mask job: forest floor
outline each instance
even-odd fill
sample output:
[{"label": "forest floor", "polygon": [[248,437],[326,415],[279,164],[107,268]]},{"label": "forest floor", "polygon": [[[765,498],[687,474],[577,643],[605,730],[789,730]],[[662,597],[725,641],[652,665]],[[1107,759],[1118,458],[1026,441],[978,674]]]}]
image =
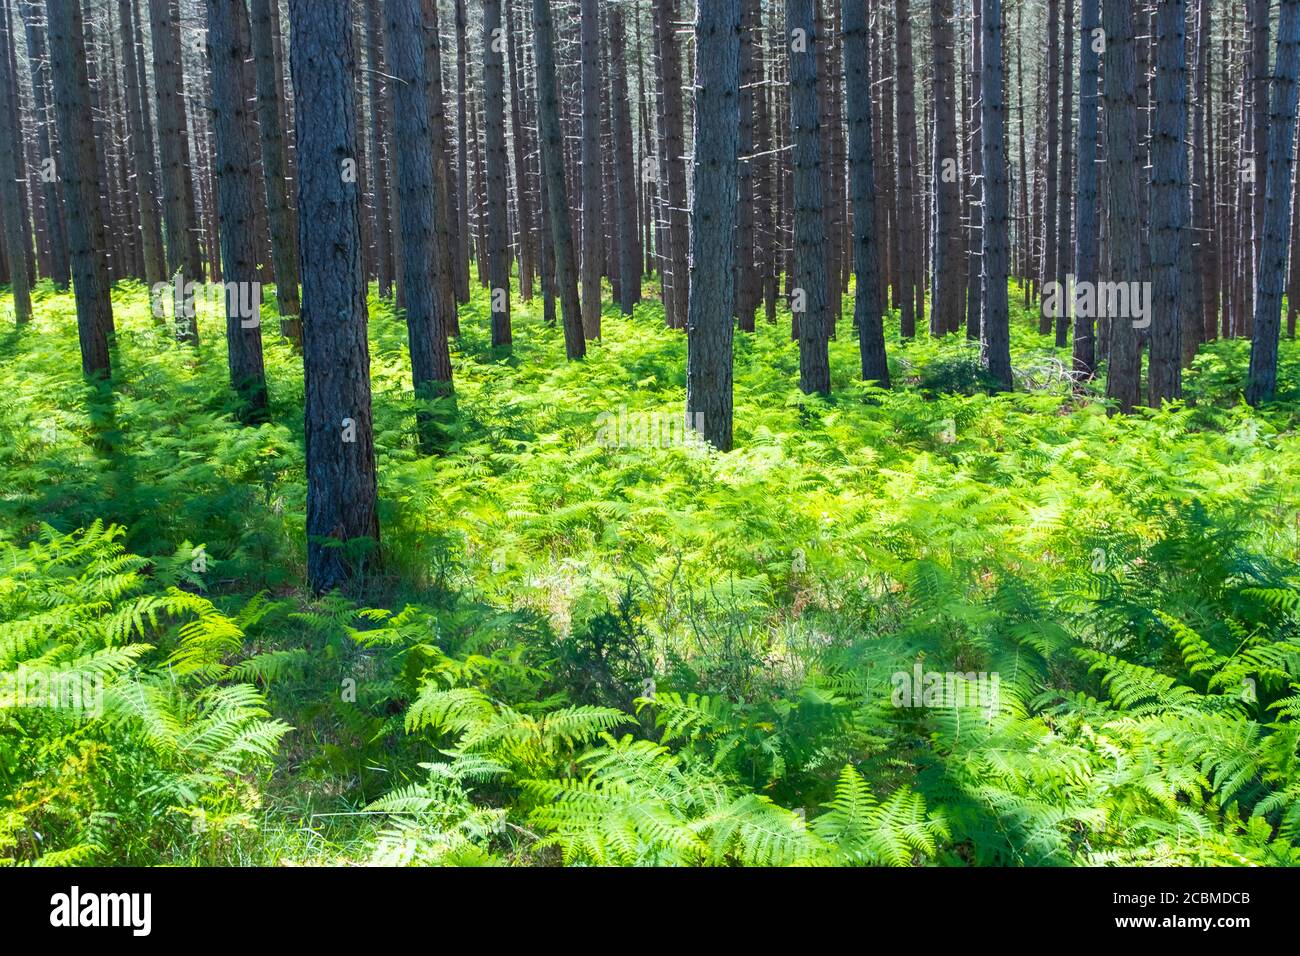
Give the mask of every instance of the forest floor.
[{"label": "forest floor", "polygon": [[1186,377],[1185,404],[1109,417],[1095,387],[1076,395],[1064,375],[1070,353],[1047,346],[1012,288],[1015,394],[985,394],[974,349],[958,336],[900,343],[896,313],[886,323],[893,390],[861,384],[850,295],[831,351],[832,395],[803,396],[787,313],[735,338],[735,452],[719,455],[682,434],[686,341],[648,300],[628,319],[609,305],[586,361],[566,364],[561,330],[541,323],[541,301],[513,302],[514,349],[490,348],[486,292],[476,288],[452,348],[456,397],[434,401],[440,453],[418,452],[403,323],[372,295],[370,332],[383,556],[351,595],[305,595],[301,360],[278,335],[273,302],[263,311],[271,422],[243,428],[233,416],[220,315],[201,311],[198,351],[175,345],[150,317],[147,289],[127,283],[113,294],[118,334],[111,397],[82,382],[72,296],[38,286],[33,323],[0,336],[6,394],[0,413],[0,677],[56,664],[99,675],[106,689],[102,716],[14,707],[0,696],[0,860],[116,863],[1224,863],[1300,864],[1300,574],[1300,345],[1282,342],[1277,402],[1256,412],[1240,401],[1249,342],[1210,343]]}]

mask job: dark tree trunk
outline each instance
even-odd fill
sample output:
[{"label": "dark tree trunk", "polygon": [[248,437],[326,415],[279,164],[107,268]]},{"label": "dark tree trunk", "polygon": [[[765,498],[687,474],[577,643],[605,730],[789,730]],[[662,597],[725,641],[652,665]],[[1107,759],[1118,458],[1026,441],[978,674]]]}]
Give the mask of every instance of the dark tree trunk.
[{"label": "dark tree trunk", "polygon": [[[1064,288],[1070,268],[1072,243],[1074,186],[1073,182],[1074,166],[1072,124],[1073,108],[1074,0],[1065,0],[1062,11],[1063,27],[1063,57],[1060,130],[1060,176],[1057,248],[1057,273],[1055,278]],[[1068,345],[1071,315],[1070,308],[1064,308],[1057,314],[1055,325],[1055,347],[1064,348]]]},{"label": "dark tree trunk", "polygon": [[[37,16],[38,7],[35,3],[23,2],[19,4],[24,21],[29,65],[33,93],[38,157],[41,162],[54,160],[52,104],[45,65],[45,32]],[[42,176],[42,189],[44,204],[48,212],[48,236],[50,251],[50,275],[56,286],[66,288],[70,279],[67,214],[60,192],[58,176]]]},{"label": "dark tree trunk", "polygon": [[1300,66],[1300,0],[1281,0],[1276,61],[1269,115],[1265,220],[1256,289],[1252,345],[1246,395],[1247,401],[1255,406],[1273,399],[1276,390],[1281,304],[1287,258],[1291,208],[1289,192],[1293,175],[1295,130],[1297,110],[1297,71]]},{"label": "dark tree trunk", "polygon": [[134,14],[129,0],[118,0],[119,33],[123,49],[126,108],[132,159],[132,168],[139,211],[143,273],[146,282],[151,288],[167,279],[159,213],[156,204],[157,188],[150,142],[146,132],[146,115],[145,91],[141,85],[143,50],[137,43]]},{"label": "dark tree trunk", "polygon": [[456,213],[449,166],[448,136],[442,76],[441,44],[436,0],[421,0],[426,71],[426,82],[435,191],[435,286],[439,314],[444,318],[449,336],[460,334],[455,289],[455,245],[457,241],[454,225]]},{"label": "dark tree trunk", "polygon": [[6,2],[2,11],[4,22],[0,25],[0,132],[9,145],[0,149],[0,212],[3,218],[5,247],[8,255],[11,290],[16,323],[21,324],[30,321],[32,310],[28,254],[30,247],[28,221],[22,209],[20,181],[25,177],[20,165],[22,134],[15,121],[18,98],[17,78],[10,55],[12,42],[11,23]]},{"label": "dark tree trunk", "polygon": [[[1044,261],[1043,284],[1058,281],[1058,211],[1060,116],[1060,0],[1047,0],[1047,101],[1046,134],[1047,151],[1045,172],[1044,239]],[[1047,334],[1052,331],[1054,316],[1040,304],[1038,333]]]},{"label": "dark tree trunk", "polygon": [[628,98],[627,71],[625,53],[625,30],[622,10],[614,6],[609,12],[610,68],[612,80],[612,125],[616,188],[617,237],[620,285],[620,307],[625,316],[632,314],[634,306],[640,301],[641,285],[641,252],[637,218],[637,182],[630,108]]},{"label": "dark tree trunk", "polygon": [[[1094,45],[1094,32],[1100,28],[1100,0],[1082,0],[1081,15],[1079,117],[1078,126],[1078,206],[1074,268],[1077,283],[1090,283],[1094,289],[1099,279],[1099,216],[1097,163],[1099,150],[1099,54]],[[1075,314],[1072,357],[1074,371],[1083,377],[1091,377],[1096,367],[1095,315],[1083,309],[1086,314]]]},{"label": "dark tree trunk", "polygon": [[920,263],[922,252],[919,203],[916,196],[917,144],[912,36],[908,0],[896,0],[896,40],[898,169],[897,216],[899,221],[900,249],[899,278],[901,287],[900,324],[902,338],[915,337],[917,289],[920,285]]},{"label": "dark tree trunk", "polygon": [[366,539],[378,546],[379,533],[367,334],[367,294],[360,237],[361,197],[359,189],[340,175],[340,160],[359,156],[353,77],[356,68],[350,20],[352,0],[290,0],[290,53],[294,92],[300,258],[301,262],[307,495],[306,514],[308,581],[314,591],[324,592],[343,586],[364,572],[363,551],[336,545]]},{"label": "dark tree trunk", "polygon": [[114,329],[103,237],[103,217],[98,173],[99,167],[86,65],[87,61],[80,0],[47,0],[48,38],[60,148],[58,168],[68,215],[70,263],[76,306],[83,374],[89,378],[107,378],[110,373],[109,341]]},{"label": "dark tree trunk", "polygon": [[[1130,282],[1140,280],[1139,170],[1137,160],[1137,106],[1136,83],[1137,61],[1134,36],[1134,15],[1130,0],[1104,0],[1103,19],[1106,41],[1104,80],[1107,142],[1107,236],[1109,259],[1108,278],[1112,281]],[[1141,350],[1132,315],[1109,317],[1110,331],[1106,396],[1124,413],[1131,411],[1140,398]]]},{"label": "dark tree trunk", "polygon": [[[243,0],[205,0],[213,94],[211,103],[216,149],[221,254],[226,293],[226,324],[230,383],[242,400],[241,421],[254,422],[265,420],[268,403],[260,328],[260,293],[253,294],[258,282],[256,236],[253,217],[257,199],[252,171],[252,152],[247,136],[247,113],[254,96],[247,83],[245,65],[250,57],[249,26]],[[253,303],[247,315],[240,306]]]},{"label": "dark tree trunk", "polygon": [[[434,214],[437,206],[434,180],[419,0],[384,0],[385,28],[390,56],[389,68],[393,76],[395,164],[402,248],[405,312],[416,402],[420,403],[451,392],[452,376],[445,318],[439,311],[435,270],[436,256]],[[417,430],[421,447],[427,451],[435,445],[432,418],[426,410],[417,411]]]},{"label": "dark tree trunk", "polygon": [[793,145],[794,237],[795,261],[792,312],[797,323],[800,358],[800,388],[806,393],[830,393],[828,344],[827,283],[821,164],[817,63],[817,47],[823,40],[814,30],[814,0],[786,0],[787,28],[790,32],[790,126]]},{"label": "dark tree trunk", "polygon": [[736,311],[739,329],[754,332],[754,316],[760,296],[759,278],[756,260],[755,207],[755,175],[757,160],[753,157],[755,132],[755,105],[762,90],[756,85],[755,39],[759,3],[755,0],[740,0],[741,13],[739,59],[739,138],[738,197],[736,243]]},{"label": "dark tree trunk", "polygon": [[375,220],[374,224],[376,271],[379,296],[386,299],[392,296],[395,270],[392,237],[392,217],[390,199],[390,169],[388,151],[387,109],[388,99],[386,64],[381,58],[382,30],[378,0],[364,0],[365,20],[367,91],[370,106],[368,151],[372,157],[372,187],[375,199]]},{"label": "dark tree trunk", "polygon": [[276,283],[277,306],[281,319],[281,333],[301,347],[302,335],[298,284],[297,224],[287,196],[287,152],[282,124],[280,70],[275,47],[275,34],[270,6],[279,0],[251,0],[252,34],[252,50],[255,61],[258,120],[269,226]]},{"label": "dark tree trunk", "polygon": [[567,358],[571,360],[585,357],[585,340],[578,296],[572,232],[564,167],[563,141],[557,90],[553,31],[549,0],[533,0],[533,22],[535,61],[538,89],[539,146],[555,260],[555,281],[559,291]]},{"label": "dark tree trunk", "polygon": [[457,37],[457,199],[458,223],[457,227],[458,249],[456,260],[456,296],[459,303],[469,302],[469,273],[470,243],[469,214],[468,134],[467,129],[469,102],[467,86],[468,74],[468,46],[466,0],[455,0],[455,25]]},{"label": "dark tree trunk", "polygon": [[[202,281],[204,275],[195,210],[190,148],[186,116],[179,19],[176,0],[150,0],[154,80],[158,117],[159,150],[164,202],[164,222],[167,270],[170,277],[181,269],[185,281]],[[177,317],[181,339],[197,343],[197,331],[193,323]]]},{"label": "dark tree trunk", "polygon": [[511,345],[510,306],[510,279],[511,265],[507,211],[507,159],[505,139],[504,92],[504,68],[503,57],[505,42],[501,13],[501,0],[483,0],[484,51],[483,80],[485,110],[487,207],[487,267],[490,290],[491,340],[494,348]]},{"label": "dark tree trunk", "polygon": [[738,193],[740,0],[698,0],[695,27],[695,61],[693,200],[691,215],[691,268],[687,336],[686,423],[722,452],[731,450],[733,426],[733,317],[735,309],[735,236]]},{"label": "dark tree trunk", "polygon": [[664,302],[669,327],[682,328],[686,322],[689,297],[688,262],[688,203],[685,171],[680,48],[676,33],[677,5],[675,0],[652,0],[660,50],[659,65],[660,96],[663,113],[663,152],[660,159],[664,182],[663,200],[666,206],[667,240],[663,267],[671,286],[671,302]]},{"label": "dark tree trunk", "polygon": [[511,139],[518,226],[519,250],[520,295],[523,301],[531,302],[536,261],[534,209],[531,179],[526,159],[531,150],[528,126],[524,122],[524,101],[523,62],[517,39],[514,9],[515,0],[505,0],[508,61],[511,87]]},{"label": "dark tree trunk", "polygon": [[[865,5],[857,0],[843,0],[841,21],[848,130],[848,154],[853,214],[852,247],[856,283],[854,321],[859,337],[862,377],[888,389],[890,384],[882,320],[882,294],[879,256],[880,234],[877,229],[871,93],[870,58],[867,54],[868,30]],[[959,292],[954,290],[954,302],[960,303]]]},{"label": "dark tree trunk", "polygon": [[582,201],[581,302],[584,332],[587,339],[599,339],[601,323],[602,217],[600,125],[599,10],[596,0],[581,0],[581,84],[582,106],[581,151],[581,195]]},{"label": "dark tree trunk", "polygon": [[954,41],[952,0],[930,0],[930,19],[932,42],[933,93],[935,106],[934,140],[931,152],[931,178],[933,194],[932,259],[933,287],[930,318],[931,334],[942,335],[957,331],[960,326],[963,302],[960,263],[962,253],[960,236],[961,182],[956,129],[956,97],[953,58]]},{"label": "dark tree trunk", "polygon": [[1158,5],[1154,127],[1151,150],[1152,154],[1150,264],[1152,272],[1152,285],[1148,403],[1152,408],[1181,397],[1182,333],[1184,311],[1191,305],[1183,300],[1183,245],[1186,241],[1188,209],[1184,205],[1187,176],[1187,120],[1185,38],[1186,0],[1164,0]]},{"label": "dark tree trunk", "polygon": [[1013,388],[1009,346],[1008,260],[1008,222],[1007,172],[1005,158],[1005,113],[1001,0],[982,0],[982,64],[981,85],[982,173],[985,186],[983,216],[983,301],[981,331],[981,363],[988,373],[1004,391]]}]

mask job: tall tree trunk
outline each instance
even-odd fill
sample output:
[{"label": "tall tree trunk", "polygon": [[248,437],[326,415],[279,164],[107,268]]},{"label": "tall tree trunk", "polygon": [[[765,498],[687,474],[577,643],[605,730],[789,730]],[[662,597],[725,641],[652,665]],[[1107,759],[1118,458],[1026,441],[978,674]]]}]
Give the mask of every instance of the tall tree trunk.
[{"label": "tall tree trunk", "polygon": [[439,29],[437,0],[421,0],[426,71],[426,97],[428,102],[435,196],[435,293],[438,298],[438,309],[447,327],[448,335],[459,335],[458,313],[455,292],[455,210],[450,170],[446,114],[442,76],[441,41]]},{"label": "tall tree trunk", "polygon": [[1152,285],[1148,404],[1154,408],[1181,397],[1182,337],[1183,316],[1190,303],[1183,302],[1183,246],[1187,238],[1187,209],[1184,204],[1187,176],[1187,122],[1185,38],[1186,0],[1162,0],[1158,6],[1154,132],[1152,146],[1152,180],[1150,257]]},{"label": "tall tree trunk", "polygon": [[1281,0],[1276,60],[1269,117],[1265,222],[1256,289],[1252,345],[1246,394],[1247,401],[1255,406],[1273,399],[1276,390],[1278,346],[1281,304],[1287,258],[1291,208],[1289,192],[1293,176],[1295,130],[1297,110],[1297,72],[1300,65],[1300,0]]},{"label": "tall tree trunk", "polygon": [[563,144],[557,88],[552,19],[549,0],[533,0],[534,56],[538,88],[539,146],[555,260],[555,281],[559,291],[567,358],[573,360],[585,357],[585,339],[578,296],[572,232],[563,158]]},{"label": "tall tree trunk", "polygon": [[504,68],[503,57],[505,42],[501,13],[501,0],[483,0],[484,53],[483,77],[486,144],[488,277],[490,286],[491,338],[493,347],[505,347],[511,345],[510,306],[510,278],[511,266],[507,212],[506,154],[504,104]]},{"label": "tall tree trunk", "polygon": [[[853,212],[852,247],[856,283],[854,321],[858,333],[862,378],[887,389],[890,385],[882,318],[883,299],[878,258],[881,234],[877,228],[875,171],[874,167],[870,64],[868,53],[868,25],[865,5],[858,0],[843,0],[841,21],[848,135],[849,174]],[[953,289],[955,319],[959,319],[960,290]]]},{"label": "tall tree trunk", "polygon": [[640,301],[641,285],[641,254],[637,217],[637,182],[630,108],[628,100],[627,71],[625,53],[625,29],[622,9],[613,6],[609,12],[610,66],[612,81],[612,125],[616,188],[617,242],[620,283],[620,308],[625,315],[632,314],[634,306]]},{"label": "tall tree trunk", "polygon": [[957,146],[955,78],[953,60],[954,38],[952,0],[930,0],[930,20],[932,43],[933,94],[935,106],[934,141],[931,152],[931,172],[934,222],[932,228],[933,243],[932,262],[933,286],[930,319],[931,335],[941,335],[957,331],[960,326],[963,302],[959,261],[962,254],[960,233],[961,197],[961,178]]},{"label": "tall tree trunk", "polygon": [[32,306],[29,279],[29,226],[22,209],[20,181],[25,177],[21,168],[19,146],[23,141],[22,133],[15,121],[18,98],[17,78],[10,55],[12,40],[11,23],[7,2],[2,10],[4,23],[0,25],[0,132],[10,145],[0,150],[0,211],[4,229],[4,238],[10,272],[10,283],[16,323],[23,324],[31,320]]},{"label": "tall tree trunk", "polygon": [[[1107,143],[1107,236],[1109,256],[1108,278],[1112,281],[1131,282],[1140,280],[1139,170],[1137,160],[1137,60],[1134,35],[1134,15],[1131,0],[1104,0],[1103,20],[1106,42],[1104,79]],[[1142,356],[1138,335],[1132,315],[1111,315],[1106,396],[1125,414],[1139,403]]]},{"label": "tall tree trunk", "polygon": [[[1079,115],[1078,128],[1078,199],[1074,270],[1078,284],[1089,283],[1094,290],[1099,279],[1099,215],[1098,192],[1099,117],[1100,51],[1096,31],[1100,29],[1100,0],[1082,0],[1081,15]],[[1072,357],[1074,371],[1080,376],[1091,377],[1096,367],[1096,341],[1095,316],[1092,311],[1082,310],[1075,313]]]},{"label": "tall tree trunk", "polygon": [[[25,1],[19,4],[24,22],[36,122],[37,154],[41,163],[54,160],[52,100],[47,79],[44,29],[37,15],[39,7],[34,3]],[[66,288],[70,279],[67,216],[67,211],[60,195],[58,176],[41,176],[44,205],[48,211],[48,220],[50,255],[50,276],[57,287]]]},{"label": "tall tree trunk", "polygon": [[[254,213],[256,202],[252,154],[247,136],[247,111],[254,95],[246,82],[246,64],[250,58],[249,24],[243,0],[205,0],[213,95],[211,105],[216,146],[221,254],[226,291],[226,322],[228,365],[231,385],[241,399],[240,419],[247,423],[265,420],[268,403],[261,339],[256,240]],[[245,313],[244,305],[254,306]]]},{"label": "tall tree trunk", "polygon": [[1013,385],[1009,346],[1008,259],[1008,220],[1007,171],[1005,157],[1005,108],[1002,51],[1002,0],[982,0],[981,128],[982,132],[982,173],[985,186],[983,216],[983,299],[981,333],[981,364],[1002,389],[1010,391]]},{"label": "tall tree trunk", "polygon": [[86,64],[87,60],[80,0],[47,0],[47,27],[60,149],[57,166],[63,186],[62,193],[67,207],[69,250],[83,372],[87,378],[107,378],[110,373],[109,341],[114,329],[105,250],[98,161]]},{"label": "tall tree trunk", "polygon": [[468,44],[466,0],[455,0],[455,24],[457,39],[457,199],[458,220],[457,231],[458,242],[456,284],[457,302],[464,303],[469,301],[469,260],[470,256],[468,144],[467,126],[469,103],[467,86],[468,72]]},{"label": "tall tree trunk", "polygon": [[[1064,289],[1070,269],[1074,190],[1073,178],[1074,168],[1072,125],[1073,108],[1074,0],[1065,0],[1062,12],[1063,26],[1063,55],[1060,132],[1060,176],[1057,248],[1057,280]],[[1067,307],[1056,316],[1055,346],[1062,349],[1068,345],[1071,311]]]},{"label": "tall tree trunk", "polygon": [[756,103],[761,92],[756,83],[755,43],[758,2],[754,0],[739,0],[741,9],[739,60],[739,137],[738,198],[736,240],[736,311],[739,329],[754,332],[754,316],[760,295],[759,277],[757,265],[755,225],[755,186],[757,161],[754,157]]},{"label": "tall tree trunk", "polygon": [[118,0],[118,17],[124,64],[126,109],[132,159],[132,168],[140,217],[141,247],[145,282],[152,288],[167,279],[159,214],[155,201],[158,192],[154,174],[154,167],[149,138],[146,134],[146,91],[141,85],[143,50],[138,44],[135,28],[135,19],[130,0]]},{"label": "tall tree trunk", "polygon": [[531,302],[536,261],[534,210],[531,179],[526,159],[531,149],[528,126],[524,123],[524,103],[523,62],[517,38],[514,10],[515,0],[505,0],[508,64],[510,73],[511,103],[512,155],[515,180],[515,193],[518,216],[520,294],[523,301]]},{"label": "tall tree trunk", "polygon": [[279,0],[251,0],[252,32],[252,51],[255,60],[258,120],[268,216],[276,282],[276,294],[282,334],[301,348],[302,336],[298,283],[297,224],[287,196],[287,153],[282,126],[280,68],[276,55],[271,5]]},{"label": "tall tree trunk", "polygon": [[[395,162],[405,290],[405,313],[416,403],[452,393],[452,376],[445,318],[439,313],[435,269],[436,258],[434,212],[437,207],[435,190],[419,0],[384,0],[385,30],[391,58],[388,66],[393,76]],[[434,445],[433,420],[428,410],[417,410],[417,433],[422,448],[428,452]]]},{"label": "tall tree trunk", "polygon": [[738,192],[740,0],[698,0],[694,34],[696,55],[694,96],[693,203],[691,215],[689,307],[687,325],[686,423],[722,452],[731,450],[733,433],[733,317],[735,310],[735,236]]},{"label": "tall tree trunk", "polygon": [[786,0],[787,28],[790,33],[790,126],[793,145],[795,280],[791,307],[797,322],[800,357],[800,388],[806,393],[830,393],[828,342],[827,283],[821,164],[821,144],[818,126],[820,113],[817,92],[817,46],[824,41],[814,30],[814,0]]},{"label": "tall tree trunk", "polygon": [[[204,275],[195,210],[190,148],[186,116],[179,19],[177,0],[150,0],[154,85],[157,101],[159,150],[164,202],[164,233],[168,275],[173,276],[181,269],[185,281],[202,282]],[[197,330],[194,324],[178,317],[179,338],[197,344]]]},{"label": "tall tree trunk", "polygon": [[581,0],[582,76],[582,331],[588,339],[601,337],[602,210],[601,205],[601,56],[601,13],[596,0]]},{"label": "tall tree trunk", "polygon": [[[1044,284],[1058,281],[1058,211],[1060,115],[1060,0],[1047,0],[1047,101],[1046,132],[1047,152],[1045,173],[1044,238]],[[1054,316],[1040,304],[1038,332],[1047,335],[1052,329]]]},{"label": "tall tree trunk", "polygon": [[356,158],[359,148],[352,76],[356,70],[351,27],[352,0],[290,0],[290,39],[295,115],[299,252],[301,260],[307,497],[306,520],[308,581],[314,591],[325,592],[342,586],[362,573],[364,552],[332,545],[368,539],[377,547],[379,535],[367,330],[367,286],[362,266],[360,190],[340,175],[340,158]]},{"label": "tall tree trunk", "polygon": [[664,198],[667,214],[667,255],[663,266],[671,283],[671,308],[665,303],[667,323],[670,327],[683,328],[686,322],[689,297],[688,262],[688,202],[685,171],[681,76],[681,55],[676,32],[677,6],[675,0],[652,0],[658,41],[660,46],[659,69],[660,92],[663,114],[663,151],[659,159],[664,179]]},{"label": "tall tree trunk", "polygon": [[914,338],[916,329],[916,291],[920,283],[921,237],[920,220],[920,206],[916,195],[917,143],[912,34],[907,0],[896,0],[897,33],[896,37],[898,170],[897,214],[900,225],[900,282],[901,286],[900,317],[901,334],[903,338]]}]

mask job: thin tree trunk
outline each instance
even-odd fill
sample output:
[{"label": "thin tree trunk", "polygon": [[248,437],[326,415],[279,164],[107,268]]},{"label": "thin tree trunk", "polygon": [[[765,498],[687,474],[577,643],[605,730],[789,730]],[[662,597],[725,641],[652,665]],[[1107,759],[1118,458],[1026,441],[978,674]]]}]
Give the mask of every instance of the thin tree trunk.
[{"label": "thin tree trunk", "polygon": [[501,15],[501,0],[483,0],[484,53],[483,76],[486,144],[488,277],[490,286],[491,338],[493,347],[505,347],[511,345],[510,306],[510,278],[511,266],[506,202],[507,198],[503,57],[505,41]]},{"label": "thin tree trunk", "polygon": [[1001,0],[982,0],[982,58],[981,91],[982,170],[984,184],[983,235],[983,300],[981,330],[981,364],[1002,389],[1010,390],[1013,384],[1009,347],[1008,259],[1008,221],[1007,172],[1005,157],[1005,113]]}]

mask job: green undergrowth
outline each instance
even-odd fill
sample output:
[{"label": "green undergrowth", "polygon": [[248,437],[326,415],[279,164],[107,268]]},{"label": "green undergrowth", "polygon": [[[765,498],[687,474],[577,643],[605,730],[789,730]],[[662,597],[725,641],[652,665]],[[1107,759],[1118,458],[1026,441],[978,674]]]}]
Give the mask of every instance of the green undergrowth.
[{"label": "green undergrowth", "polygon": [[[585,362],[565,363],[561,330],[542,324],[540,300],[513,303],[514,349],[490,348],[484,290],[462,309],[454,397],[431,400],[437,453],[419,451],[402,320],[371,297],[371,348],[384,560],[348,594],[305,595],[301,359],[277,336],[273,302],[263,306],[271,421],[242,428],[227,383],[221,318],[201,311],[199,349],[177,346],[149,316],[147,289],[124,283],[113,293],[118,333],[111,388],[92,389],[81,380],[72,296],[38,286],[33,323],[0,338],[7,391],[0,421],[0,858],[20,863],[835,864],[1290,864],[1300,863],[1300,632],[1300,460],[1296,344],[1282,342],[1278,402],[1256,412],[1240,401],[1249,343],[1211,343],[1188,372],[1185,404],[1111,417],[1095,387],[1070,388],[1069,355],[1041,338],[1012,288],[1015,394],[986,393],[974,349],[957,336],[900,343],[896,314],[887,323],[893,390],[860,383],[849,296],[832,350],[832,395],[803,396],[787,314],[735,339],[735,451],[721,455],[683,437],[685,341],[649,299],[629,319],[610,306]],[[95,710],[24,706],[12,690],[56,678],[99,689]],[[942,675],[963,705],[897,691],[913,675]]]}]

